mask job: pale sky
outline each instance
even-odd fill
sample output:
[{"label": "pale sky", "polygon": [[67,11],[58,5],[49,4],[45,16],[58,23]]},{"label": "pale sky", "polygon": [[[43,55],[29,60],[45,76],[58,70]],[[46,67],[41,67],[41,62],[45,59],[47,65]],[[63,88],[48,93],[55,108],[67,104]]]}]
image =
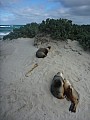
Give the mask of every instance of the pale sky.
[{"label": "pale sky", "polygon": [[19,24],[17,25],[25,24],[29,23],[34,22],[40,23],[41,21],[46,19],[48,18],[52,18],[56,19],[61,18],[69,19],[73,21],[73,23],[78,24],[90,24],[90,0],[0,0],[0,25],[6,25]]}]

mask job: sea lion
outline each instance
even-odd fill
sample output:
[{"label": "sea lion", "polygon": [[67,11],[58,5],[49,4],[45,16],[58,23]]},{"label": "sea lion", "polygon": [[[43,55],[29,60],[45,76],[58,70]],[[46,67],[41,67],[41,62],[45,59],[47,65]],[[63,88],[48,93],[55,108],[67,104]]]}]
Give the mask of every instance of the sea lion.
[{"label": "sea lion", "polygon": [[59,72],[54,76],[54,77],[52,81],[51,88],[50,90],[54,97],[58,98],[59,99],[64,99],[64,89],[63,84],[64,86],[63,79],[63,74]]},{"label": "sea lion", "polygon": [[64,94],[66,95],[67,99],[71,101],[71,105],[70,106],[69,111],[73,112],[77,112],[76,111],[77,106],[79,102],[80,97],[79,99],[79,94],[71,84],[68,80],[64,79]]},{"label": "sea lion", "polygon": [[36,57],[39,58],[43,58],[47,56],[47,54],[51,48],[51,46],[46,47],[48,48],[39,48],[37,52],[36,53]]}]

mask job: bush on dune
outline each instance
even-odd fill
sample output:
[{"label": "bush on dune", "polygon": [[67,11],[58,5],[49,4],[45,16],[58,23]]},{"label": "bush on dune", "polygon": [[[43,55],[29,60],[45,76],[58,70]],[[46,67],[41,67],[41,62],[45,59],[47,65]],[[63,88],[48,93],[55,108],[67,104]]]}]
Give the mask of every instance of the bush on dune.
[{"label": "bush on dune", "polygon": [[27,38],[25,37],[31,38],[35,37],[38,33],[42,33],[49,34],[53,39],[58,40],[65,40],[70,39],[79,41],[79,42],[83,47],[85,50],[90,49],[90,25],[80,25],[72,24],[72,21],[67,19],[48,19],[50,18],[46,19],[45,21],[43,20],[40,24],[34,23],[28,24],[24,26],[17,29],[14,29],[13,32],[10,33],[10,34],[3,37],[4,41],[6,39],[16,39],[22,37]]},{"label": "bush on dune", "polygon": [[35,37],[36,33],[37,35],[38,29],[38,24],[36,23],[30,23],[32,24],[28,24],[19,28],[15,29],[12,30],[14,31],[10,33],[10,34],[3,37],[4,40],[8,39],[12,40],[13,39],[21,38],[22,37],[27,38],[25,37],[31,38]]},{"label": "bush on dune", "polygon": [[65,40],[70,39],[79,41],[79,42],[82,46],[84,49],[85,50],[90,49],[90,25],[80,25],[72,24],[72,21],[71,20],[63,19],[59,18],[61,19],[54,20],[56,19],[46,19],[46,21],[42,21],[42,22],[39,26],[39,28],[40,32],[44,32],[48,34],[50,34],[51,37],[56,40],[56,39],[59,40]]}]

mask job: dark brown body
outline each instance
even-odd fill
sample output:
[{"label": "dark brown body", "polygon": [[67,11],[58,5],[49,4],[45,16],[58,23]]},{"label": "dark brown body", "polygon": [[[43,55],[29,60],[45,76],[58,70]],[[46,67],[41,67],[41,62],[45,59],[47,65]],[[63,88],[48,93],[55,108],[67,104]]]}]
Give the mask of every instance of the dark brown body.
[{"label": "dark brown body", "polygon": [[36,53],[36,57],[41,58],[43,58],[47,56],[47,54],[49,51],[51,47],[50,46],[46,48],[39,48],[37,52]]},{"label": "dark brown body", "polygon": [[54,77],[52,81],[51,88],[51,92],[53,95],[55,97],[59,99],[64,99],[64,90],[63,83],[63,79],[59,72],[54,76]]}]

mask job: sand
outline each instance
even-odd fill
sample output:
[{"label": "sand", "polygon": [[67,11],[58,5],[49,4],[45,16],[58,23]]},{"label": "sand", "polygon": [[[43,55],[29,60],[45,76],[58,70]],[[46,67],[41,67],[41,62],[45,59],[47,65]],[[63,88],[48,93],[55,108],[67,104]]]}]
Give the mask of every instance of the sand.
[{"label": "sand", "polygon": [[[88,52],[83,51],[83,49],[79,46],[78,42],[74,41],[68,40],[68,42],[53,42],[45,43],[43,46],[51,45],[52,47],[46,58],[39,58],[41,59],[36,58],[35,54],[38,48],[34,46],[33,47],[34,41],[34,39],[24,38],[20,38],[15,40],[9,41],[0,41],[0,120],[90,120],[90,53]],[[51,82],[55,74],[60,71],[63,71],[65,77],[72,82],[74,87],[78,92],[80,95],[80,101],[77,107],[77,109],[76,113],[73,113],[69,112],[70,101],[65,100],[67,99],[60,100],[54,97],[50,92],[50,88]]]}]

